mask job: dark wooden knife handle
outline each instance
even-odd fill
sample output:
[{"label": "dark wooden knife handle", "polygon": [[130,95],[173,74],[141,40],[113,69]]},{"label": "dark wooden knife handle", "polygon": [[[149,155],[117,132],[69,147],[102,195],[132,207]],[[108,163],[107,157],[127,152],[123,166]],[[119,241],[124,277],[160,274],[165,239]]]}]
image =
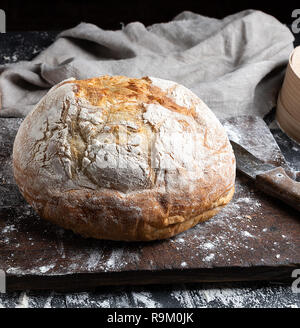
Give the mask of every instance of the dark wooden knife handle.
[{"label": "dark wooden knife handle", "polygon": [[300,183],[293,180],[287,175],[282,167],[279,167],[264,173],[256,176],[256,185],[262,190],[270,195],[279,199],[283,201],[296,209],[300,212]]}]

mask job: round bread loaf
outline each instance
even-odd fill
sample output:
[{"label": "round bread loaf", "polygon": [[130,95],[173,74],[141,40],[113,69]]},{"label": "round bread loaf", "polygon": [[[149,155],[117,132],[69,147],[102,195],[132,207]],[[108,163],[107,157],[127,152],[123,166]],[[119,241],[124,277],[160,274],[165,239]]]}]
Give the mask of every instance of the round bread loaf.
[{"label": "round bread loaf", "polygon": [[41,217],[84,236],[102,239],[134,241],[164,239],[186,230],[214,215],[231,200],[234,192],[235,172],[235,158],[224,128],[208,107],[188,89],[174,82],[146,76],[140,79],[121,76],[102,76],[97,78],[82,80],[68,79],[54,86],[41,100],[21,124],[14,143],[13,156],[14,176],[22,194]]}]

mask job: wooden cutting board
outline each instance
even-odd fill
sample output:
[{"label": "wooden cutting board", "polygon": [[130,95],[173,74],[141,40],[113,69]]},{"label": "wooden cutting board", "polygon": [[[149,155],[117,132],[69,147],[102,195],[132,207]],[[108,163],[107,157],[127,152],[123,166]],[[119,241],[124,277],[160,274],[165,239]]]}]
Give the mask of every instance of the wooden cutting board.
[{"label": "wooden cutting board", "polygon": [[[214,218],[168,240],[149,242],[124,242],[102,241],[83,238],[40,219],[25,202],[19,192],[12,176],[11,159],[13,140],[22,119],[0,119],[0,268],[7,272],[7,290],[26,289],[78,289],[104,285],[174,283],[210,281],[271,280],[290,278],[292,270],[300,267],[300,222],[299,213],[278,201],[274,200],[260,192],[244,177],[238,176],[236,182],[236,191],[233,201]],[[245,146],[257,156],[269,162],[283,164],[284,160],[276,143],[264,122],[260,118],[246,117],[239,117],[222,121],[231,138]]]}]

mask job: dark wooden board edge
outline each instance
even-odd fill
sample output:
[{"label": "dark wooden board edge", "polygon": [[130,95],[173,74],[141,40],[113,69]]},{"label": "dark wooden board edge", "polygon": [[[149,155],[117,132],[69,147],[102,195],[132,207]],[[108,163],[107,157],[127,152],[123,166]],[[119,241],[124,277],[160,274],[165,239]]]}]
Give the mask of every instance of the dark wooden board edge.
[{"label": "dark wooden board edge", "polygon": [[172,284],[214,282],[227,282],[250,281],[288,281],[292,279],[291,272],[299,266],[295,264],[285,265],[276,267],[270,266],[241,267],[225,268],[192,269],[178,270],[148,271],[127,271],[117,272],[87,273],[60,275],[6,275],[7,291],[13,291],[30,289],[31,290],[42,290],[73,291],[108,286],[122,286]]}]

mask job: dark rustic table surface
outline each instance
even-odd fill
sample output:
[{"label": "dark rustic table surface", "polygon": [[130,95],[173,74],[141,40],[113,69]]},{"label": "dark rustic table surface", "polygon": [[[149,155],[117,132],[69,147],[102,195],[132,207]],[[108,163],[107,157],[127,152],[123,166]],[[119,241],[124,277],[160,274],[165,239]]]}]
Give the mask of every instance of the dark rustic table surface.
[{"label": "dark rustic table surface", "polygon": [[[300,308],[300,294],[292,293],[291,282],[277,282],[267,281],[261,282],[215,283],[205,283],[174,285],[160,285],[132,287],[103,287],[88,291],[67,291],[63,292],[43,291],[30,291],[10,292],[6,294],[0,294],[0,307],[107,307],[167,307],[188,308],[199,307],[287,307]],[[51,32],[11,32],[4,34],[0,34],[0,64],[12,63],[21,60],[29,60],[53,42],[58,32]],[[265,118],[289,165],[296,171],[300,171],[300,146],[293,142],[280,131],[274,123],[274,109]],[[300,44],[300,35],[296,36],[295,46]]]}]

